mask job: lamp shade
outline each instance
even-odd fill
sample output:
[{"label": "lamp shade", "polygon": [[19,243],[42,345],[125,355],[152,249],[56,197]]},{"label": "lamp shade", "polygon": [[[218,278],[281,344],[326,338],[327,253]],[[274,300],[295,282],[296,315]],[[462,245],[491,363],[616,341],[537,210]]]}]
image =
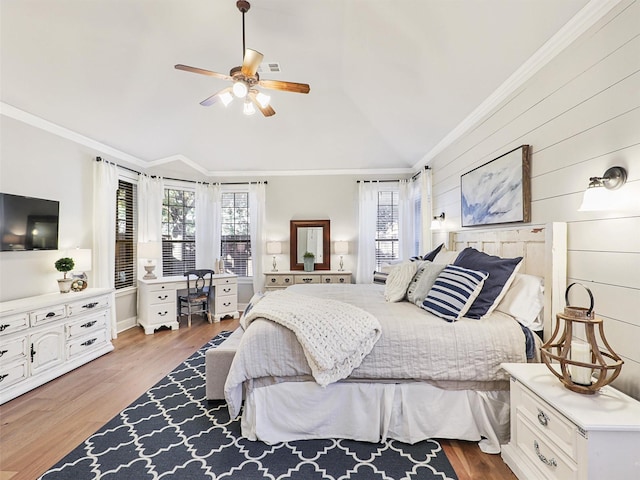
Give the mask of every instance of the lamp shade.
[{"label": "lamp shade", "polygon": [[337,255],[345,255],[349,253],[349,242],[347,241],[338,241],[334,242],[334,250]]},{"label": "lamp shade", "polygon": [[282,252],[282,243],[277,241],[273,241],[271,242],[267,242],[267,253],[272,255],[277,254],[281,254]]},{"label": "lamp shade", "polygon": [[138,243],[137,248],[138,248],[137,253],[138,258],[150,260],[160,258],[162,251],[161,246],[161,242],[152,241],[154,242],[144,242]]}]

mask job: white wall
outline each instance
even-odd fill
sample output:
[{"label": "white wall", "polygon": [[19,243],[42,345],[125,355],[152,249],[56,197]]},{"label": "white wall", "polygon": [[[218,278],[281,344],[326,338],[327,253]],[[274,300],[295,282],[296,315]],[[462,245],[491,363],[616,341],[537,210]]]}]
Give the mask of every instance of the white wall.
[{"label": "white wall", "polygon": [[[626,361],[616,387],[640,399],[640,238],[640,2],[625,1],[531,79],[477,126],[432,160],[434,193],[434,212],[446,212],[448,229],[458,229],[460,225],[460,175],[522,144],[532,145],[532,223],[568,222],[568,282],[581,282],[594,293],[596,315],[604,319],[605,334],[611,346]],[[630,175],[624,193],[636,199],[637,209],[633,212],[577,212],[590,176],[601,176],[608,166],[623,165]],[[586,304],[586,297],[575,298],[573,304]]]}]

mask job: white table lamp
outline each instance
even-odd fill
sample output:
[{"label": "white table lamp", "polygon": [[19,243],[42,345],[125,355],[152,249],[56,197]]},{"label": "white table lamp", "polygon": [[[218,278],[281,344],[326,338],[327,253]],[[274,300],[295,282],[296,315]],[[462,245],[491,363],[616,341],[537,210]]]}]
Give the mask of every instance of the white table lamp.
[{"label": "white table lamp", "polygon": [[139,259],[146,259],[147,262],[143,265],[146,273],[142,279],[153,279],[157,278],[154,272],[156,265],[155,261],[161,256],[162,251],[161,246],[162,246],[161,242],[143,242],[137,244],[137,255]]},{"label": "white table lamp", "polygon": [[343,255],[345,255],[349,253],[349,242],[345,241],[337,241],[335,242],[334,243],[334,250],[336,254],[340,255],[339,271],[344,271],[343,264]]},{"label": "white table lamp", "polygon": [[276,241],[267,242],[266,249],[267,247],[267,253],[273,255],[273,265],[272,272],[277,272],[276,254],[277,255],[282,253],[282,242]]}]

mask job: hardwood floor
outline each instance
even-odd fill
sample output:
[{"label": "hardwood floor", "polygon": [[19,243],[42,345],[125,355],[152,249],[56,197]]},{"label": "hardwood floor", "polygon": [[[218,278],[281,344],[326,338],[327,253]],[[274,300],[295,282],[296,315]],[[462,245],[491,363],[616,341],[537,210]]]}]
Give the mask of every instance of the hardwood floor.
[{"label": "hardwood floor", "polygon": [[[32,480],[37,478],[127,406],[220,331],[236,329],[238,320],[224,320],[219,323],[210,324],[196,316],[191,328],[183,327],[174,331],[160,331],[152,335],[145,335],[141,328],[134,328],[121,333],[114,343],[114,351],[9,402],[0,407],[0,480]],[[498,455],[483,454],[474,442],[448,441],[443,439],[442,444],[460,480],[477,479],[505,479],[512,480],[516,478]]]}]

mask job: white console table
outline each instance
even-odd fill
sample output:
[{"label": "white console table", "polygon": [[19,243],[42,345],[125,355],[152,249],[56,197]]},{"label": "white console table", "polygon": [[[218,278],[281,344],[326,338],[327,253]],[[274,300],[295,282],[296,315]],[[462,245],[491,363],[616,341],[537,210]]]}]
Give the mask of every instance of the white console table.
[{"label": "white console table", "polygon": [[591,396],[570,391],[550,372],[545,364],[529,364],[523,363],[501,365],[511,375],[510,402],[511,438],[509,444],[502,447],[502,458],[519,479],[533,480],[544,479],[567,480],[640,479],[640,403],[607,385]]},{"label": "white console table", "polygon": [[114,301],[113,289],[89,288],[80,292],[48,294],[0,303],[0,404],[10,400],[113,350],[111,341]]},{"label": "white console table", "polygon": [[[144,328],[146,334],[152,334],[160,327],[175,329],[179,328],[178,318],[179,314],[177,296],[179,291],[187,289],[186,276],[172,276],[146,280],[138,279],[138,324]],[[212,318],[218,323],[223,317],[231,316],[239,319],[239,312],[237,308],[237,276],[233,274],[214,274],[213,279],[213,290]]]},{"label": "white console table", "polygon": [[287,271],[269,272],[265,273],[265,291],[282,289],[295,284],[318,284],[322,283],[326,284],[337,283],[351,283],[351,272],[347,271],[316,270],[309,272],[297,270],[295,271]]}]

